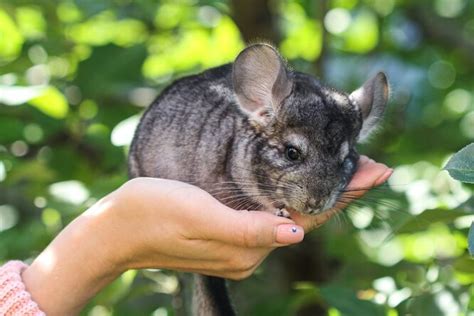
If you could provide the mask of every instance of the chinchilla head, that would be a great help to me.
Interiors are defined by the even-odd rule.
[[[360,88],[349,94],[324,86],[317,80],[308,75],[290,71],[274,48],[265,44],[256,44],[247,48],[239,54],[233,65],[232,76],[234,92],[240,108],[245,112],[258,136],[258,142],[247,155],[251,160],[242,160],[237,167],[242,178],[253,179],[257,185],[251,190],[245,187],[241,189],[250,196],[254,196],[263,205],[290,209],[309,214],[314,214],[322,212],[333,207],[339,196],[350,180],[355,170],[359,156],[355,148],[356,143],[364,141],[374,129],[382,116],[388,99],[389,90],[385,73],[379,73],[365,83]]]

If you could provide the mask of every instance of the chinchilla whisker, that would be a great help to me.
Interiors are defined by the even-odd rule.
[[[248,199],[254,197],[252,198],[261,197],[267,197],[266,195],[258,194],[249,195],[245,194],[241,194],[237,195],[232,195],[225,197],[219,200],[224,203],[231,201],[233,201],[236,199],[241,199],[246,198]]]
[[[227,181],[229,182],[225,182],[213,183],[214,186],[250,186],[255,187],[257,186],[256,182],[252,181]],[[281,189],[287,188],[291,188],[292,190],[292,187],[288,187],[277,184],[278,185],[268,184],[258,184],[258,187],[269,188],[275,189],[278,188],[283,188]]]
[[[229,204],[238,202],[245,199],[250,200],[253,198],[257,198],[261,197],[266,198],[271,198],[266,195],[259,194],[255,194],[253,195],[245,195],[231,196],[220,199],[221,202],[224,203]]]
[[[349,220],[346,214],[347,213],[336,211],[338,210],[333,211],[336,213],[338,217],[342,218],[342,221],[347,225],[349,224]]]
[[[254,188],[220,188],[216,189],[207,191],[212,194],[216,194],[233,193],[237,192],[238,193],[257,192],[274,193],[275,191],[275,189],[260,189],[258,190]]]
[[[264,186],[258,187],[254,185],[246,184],[241,184],[239,185],[225,186],[220,186],[213,188],[211,188],[211,190],[226,189],[241,189],[245,188],[256,189],[275,190],[280,188],[282,187],[274,186]]]
[[[210,194],[215,196],[218,197],[222,197],[240,195],[244,196],[263,195],[267,195],[269,196],[275,193],[275,190],[258,190],[252,189],[250,190],[244,190],[246,191],[240,190],[225,190],[213,191],[209,191]]]
[[[398,204],[396,202],[384,199],[378,199],[364,196],[364,197],[359,198],[358,200],[362,202],[366,202],[373,203],[373,204],[386,206],[392,208],[397,208],[398,206]],[[352,199],[357,199],[357,197],[347,197],[345,198]]]
[[[373,206],[371,207],[378,206],[383,206],[388,208],[391,210],[396,210],[398,206],[397,204],[391,203],[387,201],[369,200],[357,199],[351,198],[347,198],[346,199],[342,199],[338,200],[340,201],[347,204],[352,204],[362,206]]]
[[[271,195],[275,193],[275,190],[271,189],[265,189],[257,190],[253,188],[245,188],[241,189],[225,189],[209,190],[208,193],[215,196],[220,196],[238,194],[245,194],[243,195],[252,194],[266,194]]]
[[[257,209],[261,207],[261,205],[260,203],[248,200],[244,201],[243,201],[234,207],[234,208],[238,210],[243,209],[248,209],[252,208],[253,209]]]
[[[240,198],[235,198],[230,200],[226,202],[227,205],[231,205],[232,207],[237,209],[238,208],[245,205],[250,204],[257,204],[257,202],[256,202],[251,199],[247,197],[238,197]]]
[[[278,179],[271,175],[267,174],[262,174],[255,170],[250,169],[236,166],[236,168],[247,171],[252,173],[253,176],[259,177],[263,179],[269,179],[269,178],[277,182],[281,182],[282,181]],[[300,189],[303,189],[301,185],[299,183],[289,180],[285,180],[286,182],[286,184],[298,186]]]
[[[340,215],[341,212],[338,212],[334,210],[330,210],[329,212],[331,212],[333,219],[334,217],[340,229],[343,225]]]
[[[390,190],[390,188],[385,186],[384,187],[380,187],[359,187],[351,189],[347,189],[339,190],[340,193],[348,192],[352,192],[369,191],[373,192],[375,191],[379,191],[386,192]]]

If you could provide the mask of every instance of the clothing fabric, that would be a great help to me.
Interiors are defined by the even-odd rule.
[[[31,296],[26,289],[22,279],[21,274],[28,266],[24,263],[20,261],[10,261],[0,267],[0,316],[45,316],[45,313],[41,311],[38,305],[33,301]]]

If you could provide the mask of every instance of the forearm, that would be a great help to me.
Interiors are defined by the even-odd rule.
[[[30,292],[33,299],[47,315],[71,315],[78,314],[85,304],[105,286],[116,278],[122,271],[114,265],[111,259],[112,246],[107,235],[107,227],[98,227],[101,223],[101,208],[108,207],[102,203],[98,203],[94,208],[94,216],[91,215],[91,210],[80,216],[64,229],[54,240],[34,261],[22,274],[26,289]]]

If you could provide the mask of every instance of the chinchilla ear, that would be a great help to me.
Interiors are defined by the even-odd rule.
[[[382,72],[379,72],[372,78],[368,80],[359,88],[350,94],[350,98],[353,104],[359,108],[362,114],[363,122],[361,130],[359,134],[359,142],[362,142],[367,139],[371,132],[375,130],[377,125],[382,118],[389,96],[389,87],[386,75]]]
[[[292,86],[292,82],[288,79],[287,72],[283,61],[277,51],[271,46],[267,44],[255,44],[248,47],[238,55],[233,65],[233,87],[239,103],[242,109],[250,114],[255,118],[263,119],[277,111],[280,104],[291,92]]]

